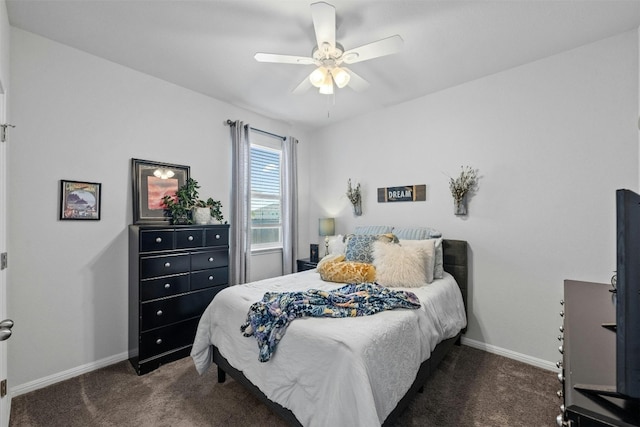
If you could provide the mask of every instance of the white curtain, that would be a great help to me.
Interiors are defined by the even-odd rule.
[[[294,266],[296,265],[297,253],[298,227],[298,208],[297,185],[297,146],[298,140],[290,136],[283,141],[282,188],[282,217],[283,239],[283,274],[289,274],[294,272]]]
[[[233,285],[246,283],[249,279],[251,252],[250,213],[251,200],[250,177],[250,126],[240,121],[236,121],[230,124],[232,144],[232,178],[231,201],[231,235],[230,284]]]

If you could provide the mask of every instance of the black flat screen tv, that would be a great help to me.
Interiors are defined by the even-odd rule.
[[[640,399],[640,196],[631,190],[621,189],[616,191],[617,265],[616,298],[616,392],[634,399]]]

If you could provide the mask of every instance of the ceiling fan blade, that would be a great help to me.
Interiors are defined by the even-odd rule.
[[[367,89],[370,85],[366,80],[351,70],[343,66],[342,69],[349,73],[350,77],[348,85],[350,87],[354,90],[359,92]]]
[[[288,55],[273,54],[267,53],[256,53],[254,57],[258,62],[281,63],[292,64],[311,65],[315,64],[314,58]]]
[[[325,2],[317,2],[312,4],[311,5],[312,20],[313,21],[318,49],[322,50],[322,44],[327,43],[333,48],[335,48],[336,18],[335,7]]]
[[[390,37],[383,39],[346,51],[342,57],[344,63],[351,64],[368,60],[396,53],[402,50],[404,41],[398,34]]]
[[[312,86],[309,76],[306,76],[304,80],[292,91],[293,94],[298,95],[303,93],[309,90]]]

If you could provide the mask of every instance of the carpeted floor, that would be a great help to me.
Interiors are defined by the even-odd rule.
[[[190,358],[185,358],[142,376],[138,377],[128,362],[123,362],[14,398],[12,402],[10,426],[63,426],[67,427],[108,426],[169,426],[176,427],[207,426],[286,426],[279,418],[232,379],[218,385],[215,367],[202,376],[197,374]],[[554,373],[466,346],[454,348],[427,384],[424,393],[418,395],[397,422],[396,426],[453,426],[522,427],[554,426],[560,403],[556,393],[560,386]]]

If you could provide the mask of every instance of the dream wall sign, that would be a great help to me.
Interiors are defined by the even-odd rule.
[[[387,202],[401,202],[422,201],[426,201],[426,185],[410,185],[408,186],[378,188],[378,202],[382,203]]]

